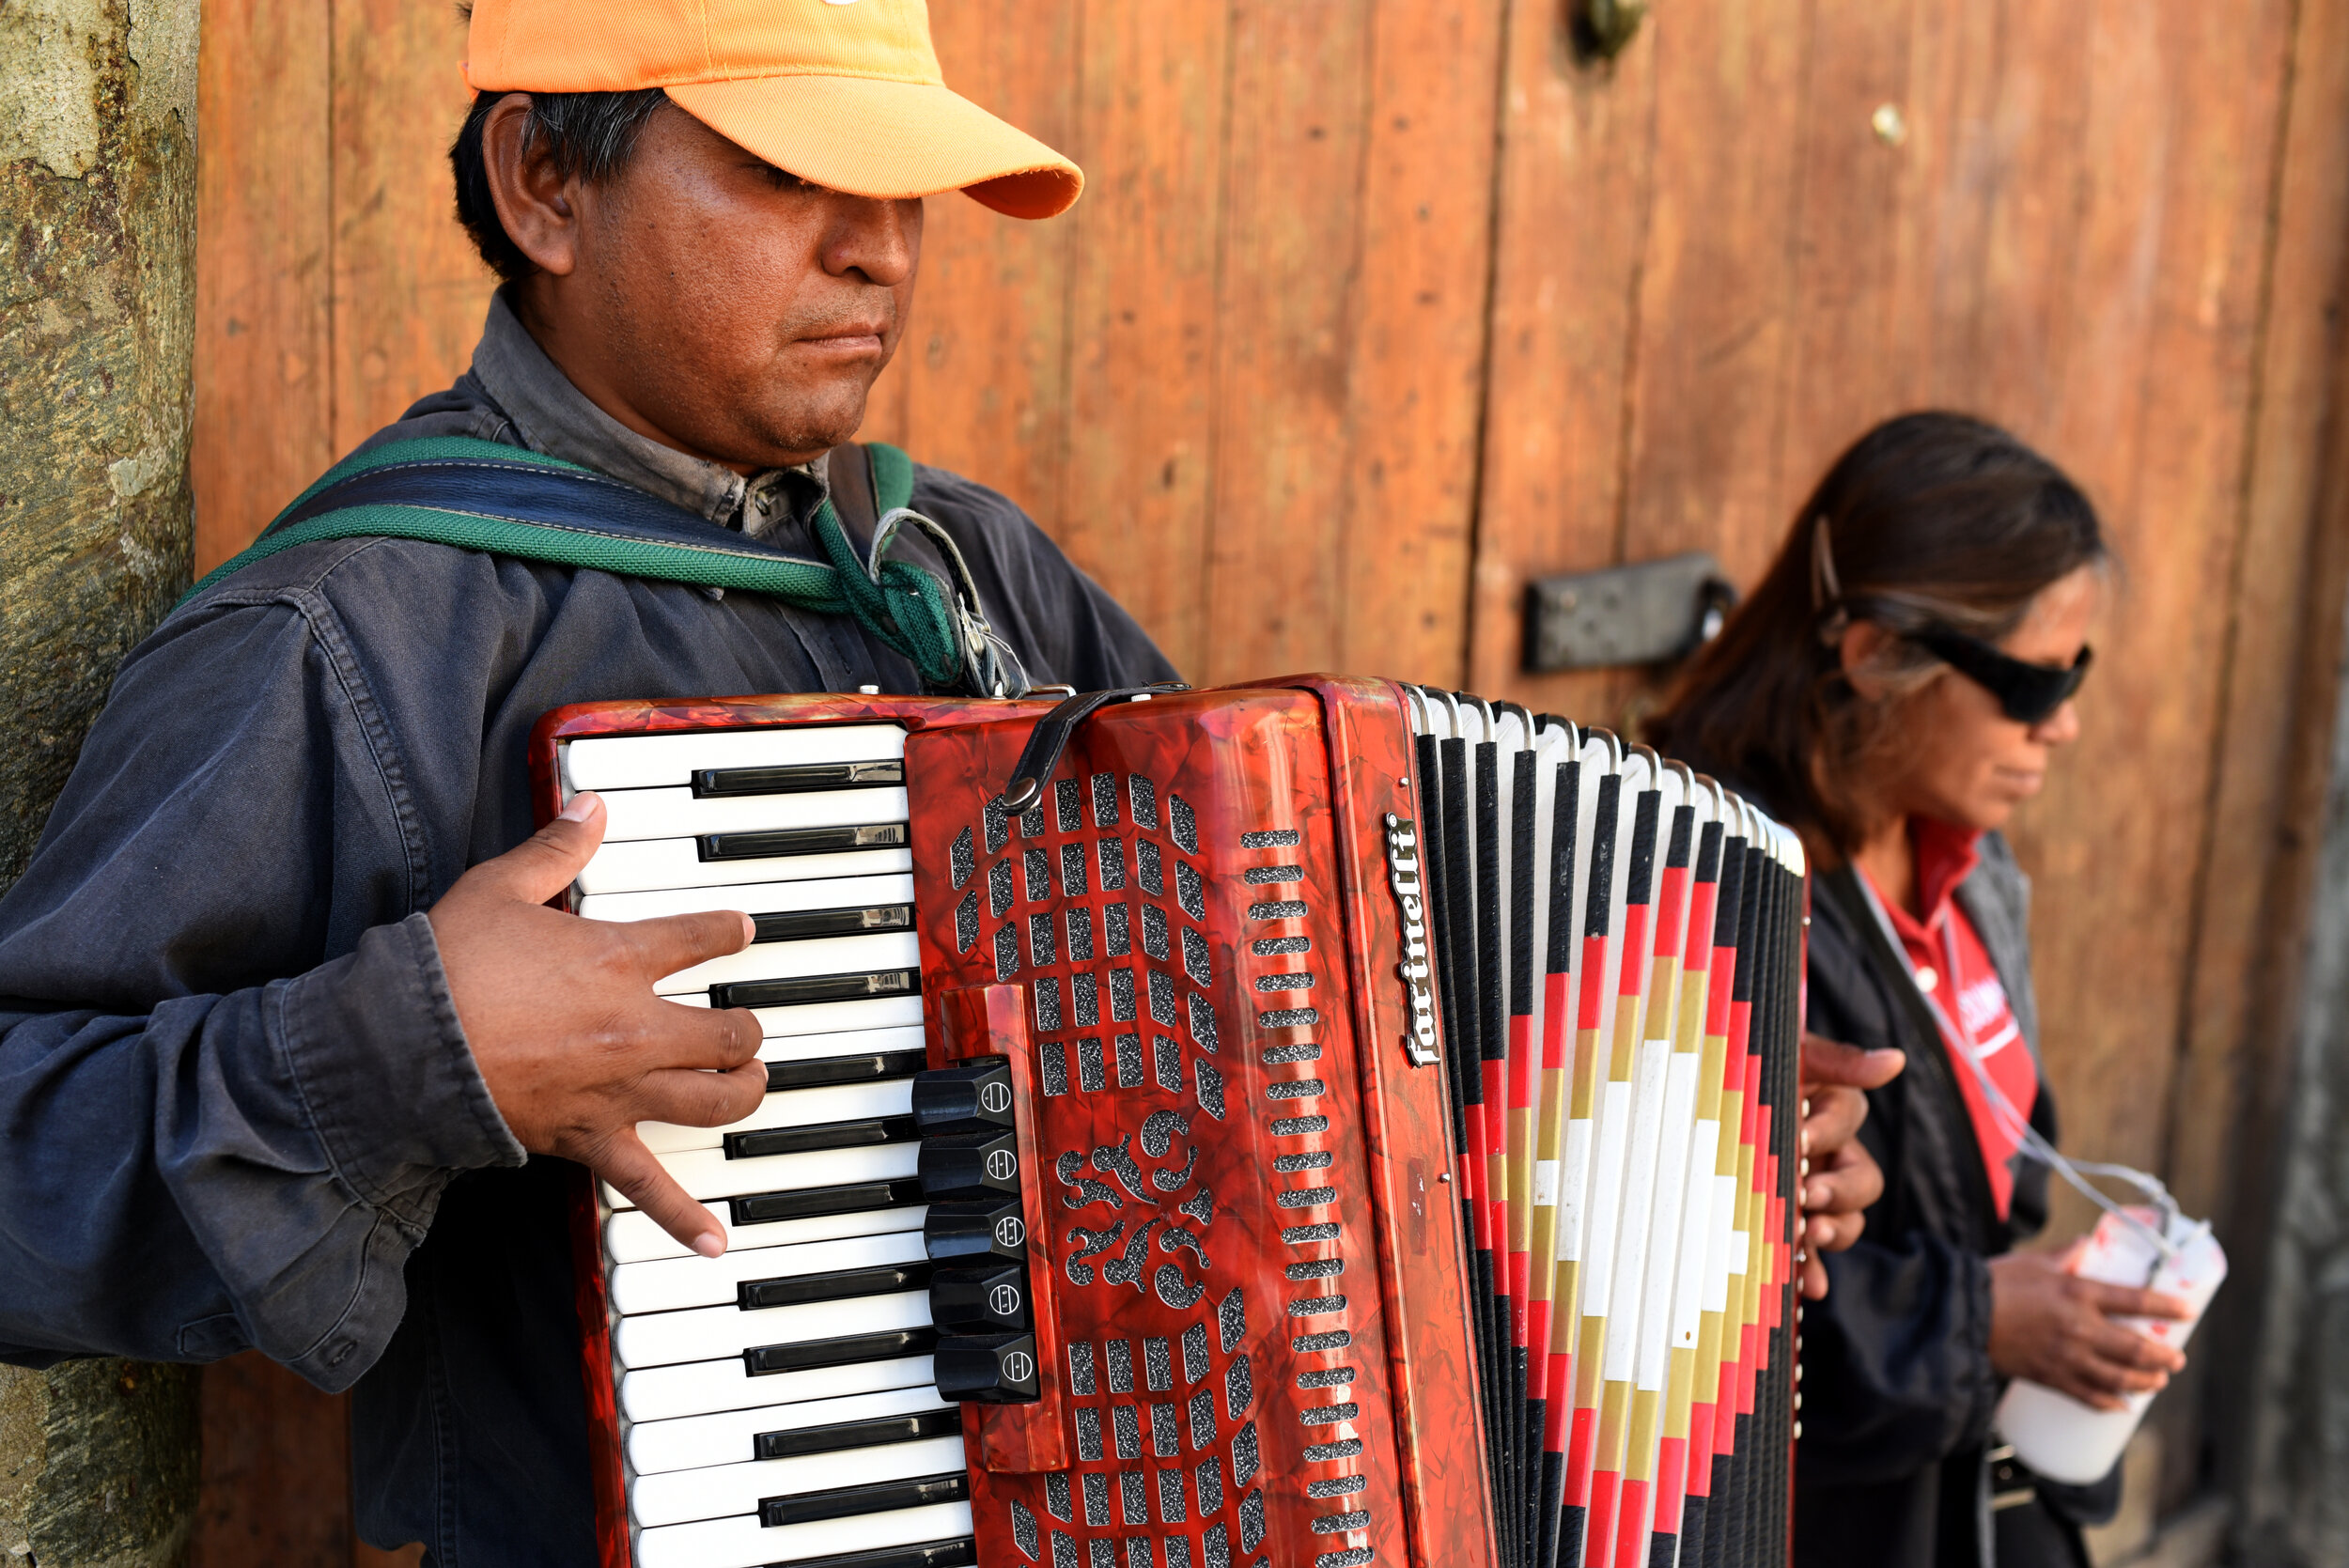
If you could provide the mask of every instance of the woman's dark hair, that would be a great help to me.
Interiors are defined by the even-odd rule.
[[[1716,637],[1694,656],[1648,733],[1657,747],[1752,794],[1820,848],[1846,858],[1865,839],[1872,807],[1861,782],[1883,750],[1899,744],[1900,708],[1944,666],[1905,635],[1938,626],[1995,643],[2015,630],[2042,589],[2109,554],[2089,499],[2060,469],[2002,429],[1966,415],[1928,411],[1896,417],[1867,432],[1836,461],[1805,505],[1764,580]],[[1865,700],[1843,674],[1839,639],[1849,620],[1870,620],[1894,633],[1881,657],[1886,694]]]
[[[592,183],[609,179],[623,170],[634,154],[643,129],[667,95],[659,87],[629,92],[534,93],[522,130],[525,151],[541,145],[556,171],[566,177],[576,175]],[[511,282],[530,274],[536,268],[501,226],[490,193],[483,148],[484,127],[492,108],[509,94],[502,92],[478,92],[449,153],[455,177],[457,215],[487,264],[503,281]]]

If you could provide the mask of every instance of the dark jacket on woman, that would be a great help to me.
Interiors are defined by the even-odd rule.
[[[2039,1501],[1992,1511],[1991,1421],[2003,1386],[1987,1357],[1992,1298],[1988,1261],[2042,1230],[2047,1218],[2047,1169],[2027,1161],[2017,1171],[2008,1218],[1999,1219],[1980,1146],[1933,1017],[1868,905],[1849,866],[1814,877],[1809,944],[1808,1029],[1863,1048],[1900,1048],[1908,1058],[1903,1074],[1874,1093],[1859,1138],[1883,1169],[1886,1186],[1857,1245],[1825,1257],[1831,1290],[1804,1312],[1802,1436],[1797,1456],[1797,1562],[1803,1568],[1974,1568],[2048,1560],[2024,1541],[2055,1547],[2054,1561],[2076,1550],[2074,1523],[2108,1514],[2116,1489],[2039,1487]],[[1954,894],[1989,954],[2023,1038],[2038,1060],[2038,1024],[2028,942],[2030,887],[2000,835],[1982,838],[1980,862]],[[2052,1141],[2056,1116],[2043,1071],[2030,1122]]]

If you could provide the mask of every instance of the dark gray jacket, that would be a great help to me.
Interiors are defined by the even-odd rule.
[[[596,699],[921,687],[910,666],[849,623],[757,598],[518,562],[414,541],[352,540],[296,547],[243,569],[180,607],[127,660],[27,870],[0,906],[0,1358],[34,1366],[81,1353],[201,1361],[257,1346],[327,1389],[352,1388],[362,1534],[384,1545],[422,1539],[443,1568],[591,1562],[592,1525],[564,1207],[575,1168],[523,1156],[484,1089],[454,1012],[425,911],[468,866],[509,848],[533,830],[523,753],[531,724],[551,706]],[[628,442],[495,312],[474,371],[376,439],[463,432],[578,458],[686,507],[673,536],[708,536],[773,502],[754,544],[815,556],[803,528],[826,480],[820,469],[740,478]],[[1037,679],[1097,688],[1168,678],[1174,672],[1137,626],[1003,497],[948,473],[917,467],[913,503],[957,537],[995,623]]]
[[[1985,1453],[2002,1382],[1988,1359],[1992,1296],[1987,1261],[2039,1232],[2047,1220],[2047,1169],[2018,1161],[2008,1219],[1998,1218],[1979,1143],[1934,1023],[1845,868],[1815,877],[1810,933],[1808,1029],[1862,1048],[1898,1047],[1908,1054],[1904,1074],[1874,1093],[1859,1138],[1883,1168],[1887,1185],[1859,1244],[1825,1259],[1831,1284],[1828,1297],[1804,1309],[1802,1437],[1797,1452],[1797,1560],[1803,1568],[1987,1564],[1994,1560]],[[2040,1031],[2029,951],[2030,886],[2000,834],[1982,838],[1981,862],[1954,895],[1983,942],[2035,1062]],[[2055,1109],[2043,1071],[2030,1125],[2053,1141]],[[2068,1492],[2049,1503],[2092,1517],[2109,1500]]]

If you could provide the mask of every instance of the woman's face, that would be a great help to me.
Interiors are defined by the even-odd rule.
[[[2008,717],[1991,692],[1953,669],[1946,669],[1910,699],[1898,723],[1904,739],[1884,791],[1884,804],[1902,818],[1922,815],[1980,831],[2001,828],[2018,804],[2041,790],[2053,750],[2076,738],[2080,724],[2071,700],[2038,723],[2025,724]],[[2084,567],[2043,589],[2015,630],[1998,644],[2008,656],[2033,663],[2069,667],[2085,645],[2101,598],[2099,574]]]

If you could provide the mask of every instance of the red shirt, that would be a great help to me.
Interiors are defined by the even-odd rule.
[[[1942,1041],[1980,1146],[1999,1218],[2006,1219],[2011,1205],[2018,1136],[2009,1130],[2009,1119],[1995,1112],[1966,1056],[1980,1063],[2020,1121],[2028,1121],[2035,1102],[2039,1079],[2035,1061],[2021,1036],[2008,999],[1977,931],[1952,894],[1979,862],[1978,834],[1921,816],[1908,823],[1921,919],[1875,892],[1942,1023]]]

